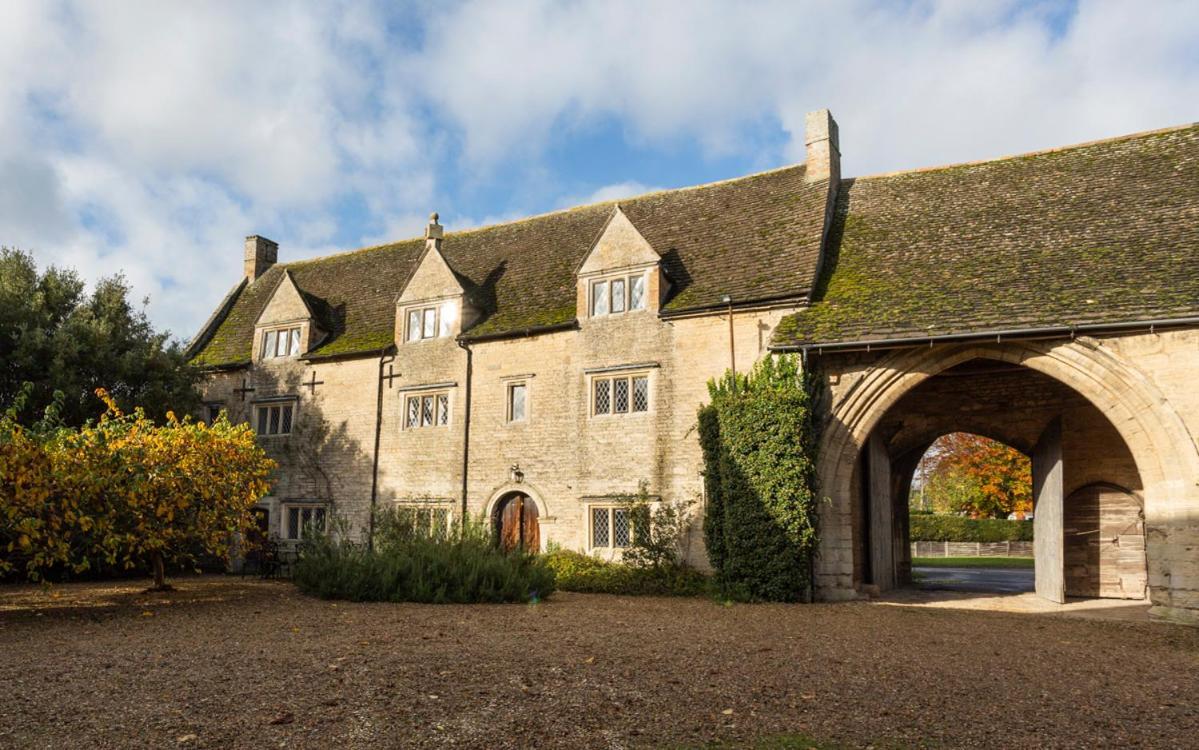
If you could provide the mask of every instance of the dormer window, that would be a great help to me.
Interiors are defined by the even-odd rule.
[[[411,308],[407,311],[405,341],[412,342],[450,336],[458,313],[457,304],[453,301],[448,301],[438,305],[434,305]]]
[[[301,327],[296,327],[264,331],[261,356],[263,360],[296,357],[301,353]]]
[[[644,272],[633,275],[614,276],[592,281],[590,287],[590,309],[592,317],[619,314],[626,312],[646,309],[646,278]]]

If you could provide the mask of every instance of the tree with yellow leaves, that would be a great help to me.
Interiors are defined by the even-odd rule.
[[[253,524],[252,508],[269,490],[269,477],[275,466],[258,445],[248,425],[232,425],[223,417],[211,426],[169,414],[165,425],[156,425],[140,410],[125,415],[103,389],[96,393],[108,408],[98,421],[77,429],[61,428],[40,432],[25,429],[9,416],[0,419],[0,543],[6,543],[7,555],[0,563],[0,572],[22,564],[28,577],[35,579],[49,567],[63,566],[78,572],[102,562],[129,568],[147,564],[153,573],[156,589],[164,589],[166,564],[187,561],[198,552],[224,557],[233,538]]]

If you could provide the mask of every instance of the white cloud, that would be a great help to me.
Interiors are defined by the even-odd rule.
[[[17,1],[0,6],[0,160],[7,183],[0,190],[0,242],[32,250],[40,262],[74,265],[90,279],[123,270],[139,295],[150,295],[153,319],[187,337],[241,273],[241,236],[286,231],[280,253],[287,259],[328,250],[339,232],[356,238],[370,227],[341,227],[337,203],[355,197],[368,207],[368,220],[382,224],[433,190],[428,148],[422,146],[422,124],[412,117],[383,32],[388,23],[377,7],[346,3],[306,6],[283,2],[170,4],[156,2],[50,3]]]
[[[802,160],[804,112],[828,105],[840,121],[845,164],[851,173],[978,158],[1193,120],[1199,88],[1199,5],[1182,0],[1144,5],[1114,1],[1082,3],[1059,39],[1047,20],[1060,4],[930,1],[899,4],[797,2],[793,0],[744,4],[700,0],[649,3],[587,2],[564,5],[544,0],[499,4],[476,0],[433,20],[423,64],[432,97],[462,131],[467,162],[483,168],[519,151],[536,153],[561,134],[600,118],[615,118],[635,137],[654,143],[691,135],[715,155],[759,146],[739,142],[746,125],[771,116],[791,137],[780,160]]]
[[[699,144],[701,158],[730,157],[761,168],[802,159],[804,112],[828,105],[839,120],[847,175],[981,158],[1191,121],[1199,98],[1199,4],[1184,0],[1134,4],[1112,0],[1081,3],[923,0],[908,3],[676,0],[649,3],[616,0],[469,2],[397,8],[382,3],[213,0],[201,3],[8,0],[0,8],[0,241],[32,250],[40,261],[75,265],[90,278],[123,269],[159,324],[188,336],[241,273],[241,237],[259,231],[280,241],[283,260],[420,235],[430,210],[438,209],[450,230],[654,189],[633,180],[675,185],[676,176],[630,173],[628,181],[596,186],[572,171],[571,146],[604,128],[614,129],[636,148],[670,151]]]
[[[578,200],[565,201],[564,206],[595,203],[633,197],[662,190],[662,187],[649,186],[633,180],[613,184],[605,185],[595,190],[585,198]]]

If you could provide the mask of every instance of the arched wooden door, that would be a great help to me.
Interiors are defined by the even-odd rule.
[[[514,493],[503,498],[497,505],[494,515],[496,537],[500,545],[507,551],[522,546],[525,550],[536,552],[540,550],[538,511],[536,504],[531,498],[521,493]]]
[[[1064,559],[1066,593],[1072,596],[1141,599],[1145,597],[1147,578],[1144,521],[1141,503],[1135,496],[1121,488],[1104,484],[1091,484],[1074,491],[1064,502]]]

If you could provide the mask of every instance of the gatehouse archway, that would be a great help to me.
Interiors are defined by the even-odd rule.
[[[822,493],[831,499],[822,516],[822,553],[817,562],[818,584],[826,591],[862,584],[863,553],[860,505],[854,501],[873,478],[863,475],[863,453],[871,450],[872,436],[899,402],[926,381],[972,362],[1032,371],[1072,393],[1087,409],[1102,416],[1109,436],[1118,441],[1135,476],[1114,481],[1104,462],[1075,462],[1069,486],[1062,475],[1050,484],[1060,497],[1056,505],[1063,506],[1069,493],[1087,484],[1112,481],[1125,487],[1140,501],[1147,535],[1147,582],[1155,604],[1168,605],[1169,559],[1152,543],[1155,524],[1165,525],[1173,508],[1196,505],[1196,488],[1185,478],[1199,476],[1199,460],[1191,436],[1167,400],[1145,376],[1094,340],[1078,340],[1065,343],[1027,342],[955,345],[893,351],[860,370],[840,373],[841,382],[834,388],[821,444],[818,472]],[[1051,410],[1043,410],[1035,420],[989,419],[985,409],[965,409],[953,428],[988,434],[1041,458],[1051,467],[1070,458],[1054,455]],[[910,482],[903,451],[890,444],[887,457],[897,459],[899,482]],[[913,447],[936,438],[931,433],[921,436],[915,423],[907,425],[904,437]],[[1064,516],[1045,513],[1052,528],[1044,537],[1064,528]],[[1058,544],[1060,562],[1046,568],[1060,568],[1058,587],[1065,588],[1064,551]]]

